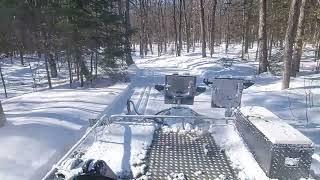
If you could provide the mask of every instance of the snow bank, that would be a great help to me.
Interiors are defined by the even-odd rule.
[[[113,101],[128,85],[122,84],[107,88],[85,89],[57,89],[33,93],[9,99],[2,102],[8,122],[0,131],[0,146],[6,148],[0,148],[0,175],[1,179],[9,180],[14,179],[40,179],[63,154],[82,136],[88,126],[88,119],[98,117]]]

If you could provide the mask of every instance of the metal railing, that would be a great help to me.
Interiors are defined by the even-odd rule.
[[[43,180],[47,180],[51,177],[53,176],[53,175],[57,170],[60,165],[76,150],[87,138],[93,131],[96,127],[100,126],[101,123],[105,121],[105,117],[108,115],[103,115],[96,124],[89,129],[75,145],[60,159],[57,163],[53,165],[52,169],[41,179]]]
[[[78,148],[88,137],[96,128],[102,125],[107,126],[115,122],[122,122],[127,121],[128,118],[134,118],[146,120],[150,120],[158,118],[159,119],[165,119],[169,118],[174,119],[193,119],[202,120],[221,121],[225,121],[225,123],[223,124],[216,124],[214,125],[220,126],[224,126],[230,123],[228,122],[234,120],[230,118],[229,119],[225,118],[224,119],[208,117],[209,116],[201,116],[203,115],[197,116],[183,116],[163,115],[131,115],[115,114],[108,117],[105,115],[100,118],[82,137],[56,164],[54,164],[52,168],[42,179],[43,180],[49,180],[52,176],[53,178],[54,174],[65,160],[72,155],[73,152],[78,149]],[[121,121],[116,119],[121,118]]]

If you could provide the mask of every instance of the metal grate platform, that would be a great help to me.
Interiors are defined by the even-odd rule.
[[[185,179],[192,180],[190,179],[208,180],[217,178],[224,179],[236,179],[234,172],[229,163],[224,152],[219,149],[215,143],[213,137],[209,134],[202,136],[196,139],[196,136],[191,134],[166,133],[159,130],[155,132],[154,139],[149,151],[149,156],[147,164],[148,166],[148,174],[151,179],[156,180],[165,179],[172,173],[184,173]]]

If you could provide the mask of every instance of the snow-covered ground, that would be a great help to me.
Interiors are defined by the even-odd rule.
[[[12,64],[10,58],[2,59],[1,63],[2,71],[6,85],[8,96],[9,98],[28,93],[36,92],[42,90],[47,89],[48,83],[47,85],[46,73],[44,65],[44,61],[39,59],[36,55],[29,55],[24,57],[25,65],[20,65],[20,59],[16,58],[12,58]],[[68,83],[69,79],[68,78],[68,72],[66,68],[59,63],[58,66],[58,72],[59,76],[56,78],[52,78],[52,82],[53,86],[60,86],[64,84]],[[1,90],[0,97],[1,100],[5,98],[3,91],[3,85],[1,82],[0,86]]]
[[[29,93],[41,91],[48,89],[48,84],[44,61],[44,57],[40,58],[36,55],[24,55],[24,65],[21,65],[20,58],[13,58],[12,62],[10,58],[5,58],[1,59],[0,63],[2,70],[7,91],[7,96],[9,98]],[[66,60],[62,56],[57,65],[57,71],[58,75],[55,79],[51,77],[51,83],[54,88],[62,88],[64,89],[70,86],[69,81],[70,81],[68,68]],[[103,87],[113,85],[117,80],[110,78],[106,77],[102,78],[103,72],[101,69],[98,69],[98,73],[99,79],[94,82],[93,85],[95,87],[103,84]],[[78,87],[79,85],[74,67],[72,67],[73,82],[71,86],[74,87]],[[3,85],[4,84],[0,83],[0,100],[5,100],[5,95],[3,89]],[[87,59],[87,63],[89,66],[90,62],[89,57],[85,57]],[[89,81],[84,86],[91,86]]]
[[[20,177],[24,179],[37,179],[46,173],[51,166],[66,152],[85,131],[88,126],[87,119],[102,115],[106,107],[110,106],[109,113],[124,113],[125,100],[132,95],[132,99],[138,106],[139,111],[148,114],[153,114],[167,107],[163,104],[161,95],[152,88],[153,84],[163,83],[165,74],[180,73],[189,73],[198,77],[198,83],[202,85],[202,78],[223,77],[242,77],[254,80],[256,84],[243,92],[242,106],[249,106],[253,105],[265,107],[285,121],[294,126],[315,143],[316,150],[312,169],[320,175],[320,98],[319,75],[311,72],[316,63],[309,59],[311,51],[306,51],[303,56],[302,71],[297,78],[292,78],[291,89],[281,91],[281,78],[269,74],[255,75],[258,63],[254,61],[255,53],[255,47],[249,52],[249,60],[245,61],[239,60],[241,49],[240,45],[231,47],[228,55],[224,54],[224,47],[216,47],[216,52],[213,57],[202,58],[198,47],[195,52],[185,53],[180,58],[172,55],[164,55],[160,57],[151,54],[143,59],[134,56],[135,61],[140,70],[136,77],[132,80],[129,89],[124,85],[118,85],[105,88],[75,89],[68,89],[62,88],[28,94],[8,99],[2,102],[9,122],[5,127],[1,128],[0,145],[7,148],[0,149],[0,179],[16,179]],[[153,124],[143,127],[138,124],[114,124],[114,128],[105,129],[105,135],[108,142],[97,141],[87,152],[97,158],[105,159],[117,174],[124,174],[130,170],[135,174],[143,171],[144,167],[139,165],[145,151],[145,147],[151,142],[150,138],[154,128]],[[242,179],[267,179],[232,126],[211,129],[218,144],[225,149],[228,156],[232,162],[233,167],[241,171],[239,175]],[[195,98],[195,105],[191,107],[200,114],[211,116],[218,112],[210,109],[210,90]],[[228,67],[222,62],[218,60],[223,57],[234,58],[233,65]],[[95,153],[98,148],[104,148],[109,153],[103,154]],[[125,92],[125,96],[117,99],[118,103],[113,101],[120,92]],[[11,171],[16,167],[23,169],[22,171]]]
[[[107,106],[115,102],[112,101],[128,86],[125,84],[120,84],[106,88],[86,89],[57,89],[38,92],[12,98],[2,101],[3,106],[8,122],[0,131],[0,161],[0,176],[2,180],[19,179],[38,179],[44,175],[59,158],[81,137],[88,127],[88,119],[93,118],[99,118],[103,112],[108,111]]]

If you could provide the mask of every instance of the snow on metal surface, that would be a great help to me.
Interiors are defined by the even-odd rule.
[[[110,167],[114,172],[120,176],[127,176],[132,172],[134,177],[138,176],[138,174],[143,174],[143,167],[137,166],[142,164],[146,154],[147,149],[151,143],[155,126],[153,123],[137,123],[123,122],[121,123],[115,123],[102,129],[92,146],[89,147],[82,157],[84,159],[100,159],[105,161]]]
[[[230,159],[232,168],[236,169],[237,173],[237,177],[242,180],[254,179],[265,180],[269,180],[269,179],[262,170],[259,165],[255,160],[253,156],[246,146],[242,139],[239,135],[232,123],[227,126],[211,126],[209,130],[218,146],[224,150],[228,158]]]
[[[312,141],[296,129],[291,126],[287,123],[283,121],[278,117],[270,111],[263,107],[253,106],[246,106],[240,108],[240,112],[246,117],[248,117],[248,120],[253,124],[274,144],[298,144],[311,145]]]
[[[160,180],[166,178],[180,180],[188,179],[192,180],[213,179],[224,177],[223,179],[236,179],[233,168],[231,168],[230,163],[226,156],[224,151],[218,147],[209,133],[204,134],[197,138],[199,135],[194,133],[182,134],[175,132],[165,132],[160,130],[155,132],[154,140],[151,146],[147,163],[149,176],[151,179]]]

